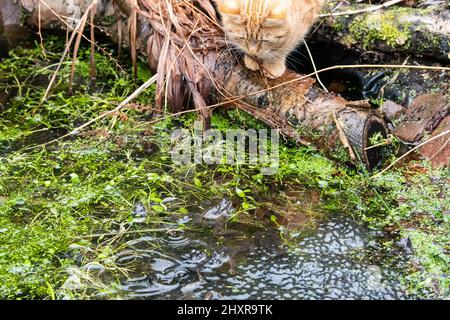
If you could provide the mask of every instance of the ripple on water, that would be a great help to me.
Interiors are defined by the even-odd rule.
[[[207,254],[207,244],[200,241],[192,241],[181,234],[173,235],[165,241],[166,245],[162,250],[165,254],[150,250],[136,251],[134,257],[138,263],[135,276],[122,282],[121,287],[126,296],[135,298],[210,299],[383,299],[397,299],[408,298],[399,282],[400,274],[393,268],[375,266],[363,258],[356,260],[353,252],[363,250],[371,240],[367,231],[348,220],[341,218],[322,223],[315,234],[302,240],[296,249],[280,254],[279,250],[270,251],[265,247],[258,247],[234,269],[234,273],[224,272],[223,266],[230,263],[230,256],[219,250]]]

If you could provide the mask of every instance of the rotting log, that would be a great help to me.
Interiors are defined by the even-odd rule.
[[[378,133],[386,135],[386,127],[383,121],[372,112],[367,102],[350,102],[337,95],[323,92],[312,78],[289,72],[281,78],[274,80],[264,79],[259,73],[251,72],[241,66],[238,56],[227,48],[214,8],[210,0],[192,0],[188,1],[170,0],[117,0],[113,1],[98,1],[96,13],[96,27],[116,41],[147,56],[150,68],[158,74],[157,104],[168,102],[174,113],[182,111],[194,106],[204,118],[208,118],[214,106],[232,106],[240,108],[299,143],[314,147],[332,159],[346,163],[364,163],[369,169],[379,164],[381,152],[376,148],[365,150],[370,144],[370,138]],[[67,0],[62,6],[60,0],[18,0],[17,5],[28,26],[50,28],[73,26],[92,1]],[[0,5],[4,2],[14,0],[0,0]],[[66,20],[61,24],[61,18]]]
[[[334,12],[335,16],[328,16],[321,19],[310,36],[309,41],[332,41],[340,43],[349,48],[364,51],[379,51],[393,53],[402,53],[417,56],[426,56],[445,61],[450,61],[450,10],[444,2],[442,5],[428,8],[413,8],[397,5],[371,12],[362,12],[346,15],[340,15],[339,12],[366,10],[374,6],[363,4],[356,4],[339,6],[339,10]],[[328,1],[326,8],[330,9],[338,5],[339,1]],[[330,15],[329,10],[325,9],[323,15]]]
[[[241,108],[271,126],[279,128],[281,132],[293,139],[300,144],[307,144],[315,147],[323,152],[329,157],[341,162],[348,162],[361,160],[370,167],[375,166],[381,159],[379,150],[375,149],[365,150],[370,144],[370,138],[378,133],[386,136],[386,127],[383,121],[370,111],[370,106],[365,102],[352,103],[332,93],[324,93],[315,85],[315,81],[292,73],[277,81],[266,81],[256,74],[247,70],[236,64],[227,74],[225,88],[238,96],[246,96],[240,103]],[[267,91],[261,90],[262,88],[276,86],[282,81],[289,82],[297,79],[302,79],[286,85],[279,86],[273,90]],[[348,142],[357,154],[345,149]],[[253,95],[248,95],[249,92],[259,92]]]

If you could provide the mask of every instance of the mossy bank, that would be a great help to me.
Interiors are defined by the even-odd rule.
[[[404,283],[407,290],[425,298],[449,298],[449,244],[450,222],[449,169],[433,170],[425,163],[413,163],[402,169],[392,170],[374,179],[367,172],[341,167],[310,150],[284,141],[280,149],[280,165],[276,175],[262,176],[258,166],[238,165],[174,165],[170,158],[171,134],[175,128],[193,129],[195,114],[155,120],[164,113],[153,108],[153,88],[146,91],[130,106],[112,117],[107,117],[75,136],[45,146],[41,146],[114,107],[150,76],[144,64],[140,64],[138,81],[133,81],[127,57],[119,62],[101,54],[96,54],[97,82],[94,88],[89,81],[89,52],[82,49],[78,60],[74,94],[67,95],[67,82],[70,72],[70,62],[65,62],[51,96],[46,102],[40,103],[48,81],[64,48],[64,39],[47,35],[44,43],[45,53],[37,42],[32,48],[15,48],[1,64],[2,90],[13,90],[17,93],[7,104],[0,118],[0,297],[10,299],[32,298],[49,299],[67,298],[110,297],[114,288],[104,286],[87,272],[78,276],[77,285],[67,280],[77,266],[89,263],[99,265],[117,277],[127,271],[115,265],[115,257],[126,234],[139,233],[164,237],[169,229],[184,229],[182,224],[173,225],[173,221],[201,208],[204,201],[226,198],[231,200],[235,209],[225,224],[229,227],[245,225],[263,230],[278,229],[280,238],[292,247],[298,245],[297,237],[314,229],[315,224],[326,215],[342,212],[375,229],[384,230],[388,236],[382,240],[388,254],[394,255],[398,240],[405,239],[411,243],[414,253],[409,259],[408,270]],[[313,193],[319,197],[312,201],[306,225],[290,231],[279,223],[280,216],[255,214],[263,205],[274,202],[291,205],[286,197],[286,190],[295,190],[299,195]],[[213,128],[224,129],[236,127],[259,128],[264,126],[240,111],[217,112],[213,116]],[[229,241],[215,234],[213,228],[200,225],[187,231],[223,241]],[[114,49],[104,43],[105,50],[114,55]],[[140,217],[138,208],[144,207],[147,214]],[[122,64],[123,72],[116,66]]]

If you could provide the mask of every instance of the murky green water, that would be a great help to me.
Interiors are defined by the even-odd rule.
[[[231,230],[231,238],[240,239],[233,245],[226,245],[200,240],[201,236],[179,232],[164,238],[142,237],[131,240],[117,256],[117,264],[132,271],[127,276],[122,278],[118,287],[120,297],[131,299],[338,299],[403,299],[412,298],[407,295],[401,285],[401,258],[396,262],[372,261],[377,249],[376,240],[381,233],[370,231],[354,223],[351,219],[340,216],[324,220],[314,232],[289,246],[283,245],[277,234],[270,231],[249,234],[246,240],[243,232],[235,232]],[[206,211],[203,216],[216,219],[227,212],[230,208],[226,201]],[[193,219],[187,216],[178,222],[188,224],[193,223]],[[153,248],[158,242],[158,249]]]

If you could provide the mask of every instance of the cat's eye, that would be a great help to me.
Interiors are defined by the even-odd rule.
[[[267,28],[282,28],[285,24],[284,20],[276,19],[266,19],[264,23],[264,27]]]

